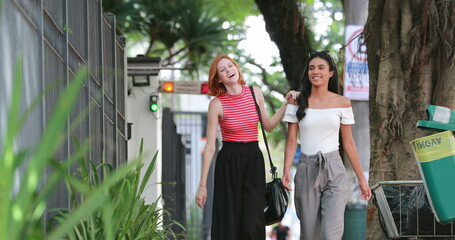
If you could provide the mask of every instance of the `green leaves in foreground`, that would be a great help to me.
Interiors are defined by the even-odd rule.
[[[87,75],[87,70],[82,67],[75,78],[71,80],[67,87],[61,94],[40,140],[34,148],[28,151],[17,150],[15,146],[16,138],[29,114],[33,109],[28,109],[21,114],[22,82],[22,65],[20,59],[16,66],[12,87],[12,95],[9,107],[6,133],[3,146],[0,155],[0,175],[2,179],[0,186],[0,237],[6,237],[11,240],[20,239],[41,239],[44,231],[39,231],[41,219],[46,206],[46,201],[58,182],[64,177],[59,173],[52,173],[45,182],[43,178],[43,173],[63,141],[68,117],[76,100],[83,81]],[[71,161],[66,161],[64,165],[69,165]],[[87,151],[86,146],[80,151]],[[75,156],[83,154],[79,151]]]
[[[73,228],[73,232],[68,233],[67,239],[89,239],[93,240],[104,239],[174,239],[178,236],[172,232],[169,226],[162,225],[163,214],[167,214],[164,210],[159,208],[159,199],[149,205],[145,204],[142,194],[156,164],[157,153],[156,153],[147,169],[142,181],[140,179],[140,173],[142,166],[142,144],[141,142],[140,155],[136,168],[126,174],[124,178],[113,185],[110,189],[106,189],[98,195],[98,201],[102,206],[85,217]],[[81,159],[80,166],[77,176],[68,182],[68,189],[71,194],[72,203],[78,209],[85,208],[83,206],[106,181],[105,179],[101,185],[97,185],[102,181],[99,173],[110,179],[115,172],[110,172],[112,167],[104,162],[96,166],[89,160]],[[75,212],[70,213],[60,210],[58,211],[61,216],[55,217],[64,224]],[[84,189],[74,184],[75,179],[84,179],[83,183]]]

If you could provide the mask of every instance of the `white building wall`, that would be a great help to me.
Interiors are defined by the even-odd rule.
[[[128,160],[130,161],[138,158],[141,140],[143,138],[143,161],[144,165],[141,171],[141,178],[142,178],[156,152],[161,150],[162,146],[162,128],[161,109],[157,112],[150,111],[149,106],[150,95],[158,95],[160,100],[160,94],[158,91],[158,81],[156,77],[152,77],[151,86],[141,87],[133,87],[130,85],[131,91],[127,99],[127,114],[126,118],[128,123],[134,123],[131,127],[131,138],[128,142]],[[146,187],[143,194],[146,204],[150,204],[158,199],[162,192],[160,183],[161,181],[162,163],[161,152],[158,152],[156,166]]]
[[[180,94],[179,99],[180,97],[180,101],[181,111],[186,111],[203,112],[207,112],[210,99],[211,98],[207,95],[203,95],[185,94]]]

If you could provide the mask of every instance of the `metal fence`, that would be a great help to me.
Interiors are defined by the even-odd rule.
[[[179,223],[186,228],[186,220],[185,201],[186,197],[185,192],[186,184],[185,180],[186,176],[185,171],[185,145],[180,134],[177,133],[176,125],[175,125],[172,112],[167,108],[163,109],[162,142],[162,183],[163,181],[162,190],[163,206],[165,210],[171,214],[171,220],[168,215],[165,215],[164,221],[165,225],[171,225],[173,220]],[[177,233],[183,233],[182,229],[175,225],[173,225],[172,230]]]
[[[202,158],[206,140],[207,112],[170,111],[168,108],[163,111],[163,150],[167,143],[168,139],[172,136],[170,132],[165,131],[165,129],[172,130],[179,138],[179,144],[184,155],[178,155],[179,159],[166,160],[169,156],[168,151],[163,151],[163,179],[165,176],[166,165],[171,164],[167,161],[178,161],[171,166],[178,166],[180,172],[183,174],[181,179],[182,183],[179,183],[185,188],[180,190],[175,197],[179,199],[179,208],[175,209],[182,214],[181,217],[186,217],[186,221],[182,222],[186,228],[186,239],[193,240],[208,239],[210,236],[210,231],[212,210],[214,167],[216,160],[215,156],[209,171],[207,182],[208,197],[207,203],[203,211],[195,204],[195,197],[199,184],[202,165]],[[163,184],[163,195],[165,191],[165,187]],[[217,140],[217,150],[219,145]]]
[[[51,115],[59,95],[82,66],[88,66],[89,73],[83,84],[74,112],[68,117],[68,129],[72,121],[85,112],[88,112],[73,133],[67,129],[65,142],[55,157],[60,160],[66,160],[74,151],[74,138],[81,142],[91,139],[89,158],[97,164],[101,163],[103,154],[107,162],[115,168],[127,160],[127,145],[125,113],[125,66],[125,39],[116,35],[114,15],[103,13],[101,1],[93,0],[4,0],[3,5],[4,20],[0,28],[0,42],[1,48],[0,73],[5,74],[13,68],[13,64],[20,56],[23,60],[24,71],[23,84],[24,107],[44,92],[40,106],[32,115],[24,127],[18,142],[19,147],[33,146],[38,140]],[[71,207],[69,198],[62,184],[48,203],[48,209]],[[10,83],[0,83],[0,95],[3,101],[8,95]],[[2,116],[1,123],[5,121]]]
[[[199,184],[202,162],[203,150],[205,146],[207,119],[207,112],[174,111],[172,116],[177,127],[177,133],[181,135],[185,148],[185,153],[184,166],[186,174],[186,192],[185,207],[187,219],[187,239],[205,239],[208,233],[208,226],[203,223],[203,215],[199,208],[195,203],[195,197]],[[210,203],[206,206],[206,210],[210,211],[211,208]]]

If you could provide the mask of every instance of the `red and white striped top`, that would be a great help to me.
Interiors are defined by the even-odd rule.
[[[243,85],[243,89],[241,93],[237,95],[232,95],[225,93],[219,96],[223,109],[223,119],[220,124],[223,141],[242,142],[249,142],[258,141],[258,115],[252,95],[249,87]]]

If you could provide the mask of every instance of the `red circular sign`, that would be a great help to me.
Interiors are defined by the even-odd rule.
[[[366,47],[364,43],[361,39],[358,38],[363,38],[363,35],[358,36],[362,31],[363,33],[363,28],[358,30],[354,31],[348,39],[348,43],[347,48],[349,53],[353,58],[366,63],[367,59]],[[358,47],[359,46],[359,42],[362,43],[362,46]]]

